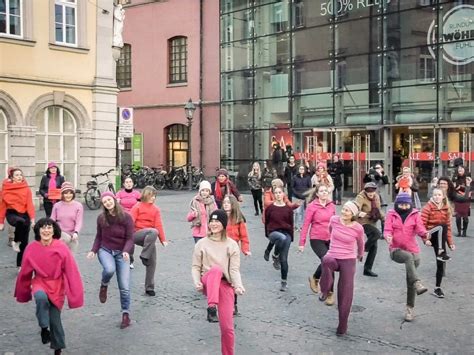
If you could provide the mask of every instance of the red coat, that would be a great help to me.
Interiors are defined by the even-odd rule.
[[[22,261],[22,268],[17,278],[14,296],[19,303],[25,303],[31,300],[34,293],[41,290],[47,294],[48,298],[57,308],[61,310],[64,304],[65,296],[67,296],[69,308],[78,308],[82,306],[84,302],[84,292],[82,280],[74,257],[66,244],[59,240],[53,240],[49,246],[43,246],[40,241],[35,241],[29,244],[25,250]]]
[[[451,213],[448,205],[446,203],[443,207],[439,208],[430,200],[422,209],[421,217],[424,225],[428,230],[440,225],[447,225],[447,237],[448,245],[450,246],[454,244],[453,242],[451,228]]]
[[[1,196],[2,195],[0,206],[0,223],[4,223],[7,208],[8,209],[12,209],[20,213],[27,213],[31,220],[35,218],[35,209],[33,203],[31,190],[25,180],[19,183],[14,183],[8,179],[3,180]]]

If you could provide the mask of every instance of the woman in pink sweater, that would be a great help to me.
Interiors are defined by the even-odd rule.
[[[84,294],[83,285],[79,271],[73,255],[65,244],[58,240],[61,236],[61,231],[57,223],[49,218],[42,218],[34,226],[35,241],[27,246],[23,259],[22,268],[17,278],[14,296],[18,302],[23,303],[29,302],[34,297],[36,304],[36,314],[41,331],[42,344],[51,343],[51,348],[55,350],[55,354],[60,354],[65,347],[65,335],[61,320],[61,312],[67,295],[69,309],[82,307],[84,300]]]
[[[187,216],[187,221],[191,223],[192,233],[195,243],[196,243],[202,238],[207,236],[208,230],[208,220],[210,213],[217,209],[217,206],[213,196],[211,194],[211,185],[208,181],[204,180],[200,183],[198,195],[194,196],[190,203],[190,210]]]
[[[308,198],[308,204],[303,225],[300,236],[299,245],[299,251],[302,252],[304,251],[308,229],[310,232],[310,245],[312,249],[321,261],[329,249],[330,238],[329,227],[330,218],[335,214],[335,204],[330,198],[330,192],[327,186],[323,185],[319,185],[310,191]],[[309,277],[309,282],[311,290],[315,293],[319,293],[319,280],[321,276],[322,269],[320,264],[313,275]],[[331,290],[325,302],[328,305],[334,305],[333,291]]]
[[[348,319],[352,304],[354,289],[354,279],[356,268],[356,258],[361,262],[364,254],[364,229],[359,223],[355,221],[359,211],[358,206],[352,201],[348,201],[343,206],[341,212],[341,216],[335,216],[331,217],[329,225],[331,232],[330,247],[322,262],[322,274],[320,282],[321,294],[319,298],[321,301],[325,301],[332,289],[334,282],[334,272],[339,270],[339,276],[337,292],[338,300],[339,324],[336,333],[338,335],[344,335],[347,330]]]
[[[416,240],[416,234],[423,238],[425,245],[431,245],[429,238],[429,234],[423,224],[419,211],[413,208],[412,199],[410,193],[402,192],[397,195],[394,205],[394,209],[388,211],[385,221],[384,236],[389,245],[390,256],[393,261],[401,264],[405,264],[406,271],[407,291],[407,301],[405,317],[405,321],[412,321],[414,317],[415,294],[420,295],[426,292],[427,288],[423,286],[417,274],[416,270],[420,263],[420,250]]]
[[[117,192],[116,196],[117,200],[125,212],[130,213],[131,209],[140,201],[140,191],[133,189],[134,183],[131,177],[126,177],[123,183],[123,189]]]

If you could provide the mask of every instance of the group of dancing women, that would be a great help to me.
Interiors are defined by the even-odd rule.
[[[308,279],[310,288],[326,306],[333,306],[337,301],[339,318],[336,335],[346,335],[353,297],[356,262],[364,262],[363,276],[378,277],[373,268],[379,239],[386,239],[391,260],[405,265],[407,288],[405,321],[414,321],[415,297],[428,291],[418,276],[417,269],[420,264],[420,250],[416,237],[420,237],[424,244],[433,248],[436,260],[436,283],[432,293],[439,298],[445,297],[441,284],[449,253],[455,249],[451,223],[452,216],[456,215],[457,237],[466,237],[471,197],[471,180],[461,165],[454,181],[444,176],[433,180],[430,199],[421,210],[415,208],[415,179],[411,176],[397,178],[399,189],[392,208],[386,212],[377,182],[367,181],[355,199],[340,203],[340,193],[334,194],[334,183],[324,164],[319,164],[313,178],[309,177],[306,166],[294,167],[290,182],[278,178],[268,169],[261,170],[257,161],[247,177],[254,201],[255,215],[261,215],[268,244],[263,255],[281,275],[279,291],[286,292],[289,288],[289,250],[295,237],[299,237],[298,252],[304,252],[307,239],[320,262],[315,262],[315,271]],[[12,247],[17,253],[18,273],[14,295],[18,302],[27,302],[34,299],[42,344],[49,344],[57,355],[65,348],[65,334],[61,321],[61,313],[66,297],[70,308],[80,308],[84,302],[84,290],[81,275],[75,259],[81,232],[83,216],[82,204],[75,200],[75,187],[60,175],[57,165],[51,161],[42,181],[40,192],[43,197],[46,216],[36,222],[31,192],[20,168],[11,168],[2,185],[0,212],[0,229],[4,228],[5,218],[14,231]],[[197,194],[191,200],[186,218],[191,225],[191,235],[195,243],[192,258],[191,276],[196,290],[207,298],[207,321],[220,325],[222,354],[234,355],[234,316],[239,314],[236,296],[246,294],[240,271],[240,254],[251,255],[246,219],[240,208],[242,197],[226,169],[218,169],[215,182],[201,181]],[[95,239],[87,255],[88,260],[97,257],[102,269],[98,293],[99,303],[107,303],[110,280],[116,274],[120,298],[121,316],[120,329],[131,326],[130,307],[130,273],[134,267],[135,246],[142,247],[138,258],[145,268],[145,295],[155,297],[155,273],[157,261],[157,242],[167,246],[160,210],[156,205],[157,191],[149,185],[140,192],[134,189],[132,179],[127,177],[117,195],[107,191],[101,195],[102,212],[98,215]],[[35,242],[28,244],[28,232],[33,225]],[[336,204],[343,204],[340,213],[336,214]],[[335,284],[336,272],[338,276],[337,288]]]

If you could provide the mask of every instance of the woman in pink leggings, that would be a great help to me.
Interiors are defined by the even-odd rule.
[[[364,254],[364,232],[363,227],[354,219],[357,217],[359,210],[358,206],[352,201],[348,201],[343,206],[341,212],[341,216],[335,216],[331,217],[329,224],[331,235],[329,250],[323,258],[322,263],[322,274],[320,282],[321,294],[319,297],[320,301],[325,301],[332,289],[334,282],[334,272],[339,271],[339,277],[337,291],[337,295],[339,318],[339,324],[336,333],[338,335],[344,335],[347,330],[348,319],[352,304],[354,288],[354,279],[356,268],[356,257],[361,262]]]
[[[210,322],[219,322],[221,333],[221,349],[223,355],[234,355],[234,326],[233,322],[234,300],[234,293],[238,295],[243,295],[245,290],[242,284],[240,272],[240,249],[237,243],[230,238],[226,238],[226,229],[228,217],[224,210],[219,209],[212,212],[209,218],[209,233],[207,237],[203,238],[197,242],[194,249],[192,267],[192,274],[195,287],[197,291],[202,292],[207,296],[208,305],[207,312],[207,320]]]

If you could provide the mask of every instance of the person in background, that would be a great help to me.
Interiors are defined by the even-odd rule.
[[[211,194],[211,185],[208,181],[204,180],[200,182],[198,194],[194,196],[190,203],[190,210],[187,216],[187,221],[191,223],[192,233],[195,243],[196,243],[202,238],[206,237],[208,232],[208,220],[210,215],[217,207],[214,198]]]
[[[53,206],[56,202],[60,200],[60,196],[58,193],[58,198],[51,198],[53,192],[60,189],[65,180],[64,176],[62,176],[58,167],[56,163],[50,162],[48,165],[47,169],[41,180],[39,190],[40,194],[43,198],[43,204],[46,216],[47,217],[51,216]]]
[[[316,186],[317,185],[323,185],[327,187],[330,193],[330,197],[332,200],[332,193],[334,189],[334,183],[326,168],[325,164],[320,162],[319,164],[318,162],[317,168],[315,174],[311,177],[311,181],[312,187]]]
[[[306,172],[305,166],[301,165],[298,168],[298,174],[294,176],[292,188],[295,199],[296,197],[295,203],[299,205],[295,212],[295,226],[297,231],[300,231],[302,226],[305,210],[305,194],[312,188],[311,182],[311,178]]]
[[[23,260],[23,266],[17,278],[14,295],[18,303],[26,303],[34,298],[36,305],[36,315],[41,331],[41,339],[43,344],[49,343],[55,355],[62,354],[62,349],[66,348],[64,331],[61,320],[61,311],[67,296],[68,306],[72,309],[82,307],[84,302],[84,289],[79,269],[71,252],[66,245],[58,240],[61,236],[61,231],[57,223],[49,218],[41,218],[34,227],[35,241],[26,248]]]
[[[83,220],[83,205],[75,200],[75,191],[71,182],[64,182],[61,187],[61,201],[54,204],[51,216],[52,219],[57,222],[61,229],[61,240],[65,242],[72,252],[77,252],[79,234],[82,228]]]
[[[263,189],[264,193],[272,188],[272,181],[277,178],[276,170],[275,170],[271,168],[270,163],[264,162],[263,166],[262,177],[262,181]]]
[[[470,211],[471,199],[471,193],[466,186],[460,185],[456,190],[456,198],[454,202],[454,208],[456,219],[457,233],[457,237],[467,237],[467,230],[469,222]]]
[[[339,158],[338,153],[333,156],[332,162],[328,168],[328,172],[332,179],[334,186],[332,193],[332,199],[336,205],[341,205],[342,201],[342,193],[343,181],[342,177],[344,169],[343,165]]]
[[[260,168],[260,164],[258,162],[254,162],[252,166],[252,170],[248,173],[248,181],[249,185],[252,195],[254,204],[255,212],[255,216],[259,216],[259,212],[263,214],[263,200],[262,196],[263,192],[262,185],[262,173]]]
[[[228,170],[221,168],[216,172],[216,176],[217,180],[211,184],[212,194],[214,197],[218,208],[220,209],[222,205],[222,201],[225,196],[229,194],[233,195],[237,198],[239,202],[243,202],[242,197],[235,184],[230,180]]]
[[[139,190],[133,189],[134,185],[133,179],[130,177],[126,177],[123,183],[123,188],[117,192],[116,196],[117,200],[125,212],[130,213],[131,209],[140,201],[141,194]]]
[[[292,201],[293,195],[292,185],[294,176],[297,174],[298,167],[295,162],[295,158],[294,155],[290,155],[288,161],[286,168],[285,166],[284,175],[284,181],[287,187],[287,195],[289,200]]]
[[[397,189],[397,193],[404,192],[409,193],[412,197],[413,202],[415,207],[420,210],[421,208],[421,203],[418,194],[419,186],[417,181],[415,177],[412,173],[410,167],[404,167],[402,170],[402,174],[396,177],[395,189]]]

